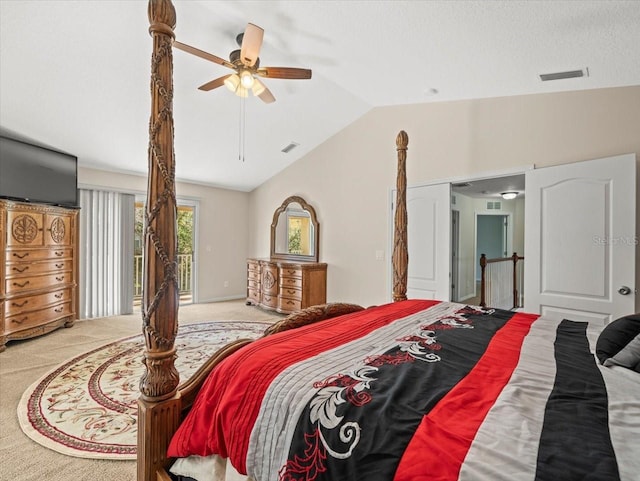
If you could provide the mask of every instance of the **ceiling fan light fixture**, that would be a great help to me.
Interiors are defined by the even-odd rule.
[[[247,89],[251,89],[253,86],[255,82],[255,80],[253,76],[250,71],[246,70],[243,70],[240,74],[240,82],[243,88]]]
[[[254,96],[258,96],[262,94],[265,91],[266,87],[259,79],[255,78],[254,77],[254,82],[252,87],[251,89],[254,95]]]
[[[510,191],[512,192],[505,192],[501,193],[502,198],[505,200],[511,200],[516,198],[518,194],[517,192]]]
[[[224,84],[230,91],[235,92],[240,84],[240,79],[238,75],[237,74],[233,74],[229,76],[224,80]]]
[[[248,89],[247,89],[241,85],[240,85],[235,92],[237,96],[244,98],[248,97]]]

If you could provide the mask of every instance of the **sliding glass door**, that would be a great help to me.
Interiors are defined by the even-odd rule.
[[[196,222],[196,202],[178,199],[177,214],[177,226],[178,248],[177,261],[180,304],[194,303],[195,277],[195,266],[194,262]],[[136,199],[135,209],[134,246],[134,305],[139,306],[142,300],[143,280],[144,232],[144,199]]]

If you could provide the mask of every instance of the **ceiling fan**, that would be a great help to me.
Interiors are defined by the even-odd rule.
[[[280,67],[260,67],[259,53],[263,40],[264,30],[256,25],[248,23],[245,31],[237,36],[236,40],[240,48],[230,53],[229,61],[180,42],[174,41],[174,47],[202,58],[235,70],[235,73],[220,77],[206,83],[199,87],[200,90],[209,91],[224,85],[240,97],[247,97],[249,90],[266,103],[274,102],[275,98],[269,89],[257,77],[284,79],[310,79],[312,75],[311,69]]]

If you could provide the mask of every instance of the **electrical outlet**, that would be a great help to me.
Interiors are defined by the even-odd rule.
[[[225,287],[223,288],[228,288],[229,286],[229,281],[224,281],[223,286]]]
[[[379,261],[385,260],[384,259],[384,251],[382,250],[376,250],[375,253],[375,259]]]

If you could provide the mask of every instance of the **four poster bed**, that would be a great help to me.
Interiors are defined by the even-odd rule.
[[[237,341],[221,349],[190,379],[180,385],[174,365],[178,301],[175,259],[175,204],[172,105],[172,43],[176,17],[170,0],[149,0],[149,14],[153,43],[149,159],[143,323],[146,373],[140,381],[138,457],[138,481],[170,480],[169,465],[179,475],[199,479],[223,480],[227,458],[237,471],[250,474],[254,480],[514,480],[632,480],[640,471],[640,366],[617,356],[633,345],[640,317],[624,325],[625,339],[593,332],[587,323],[542,318],[537,315],[427,300],[406,300],[407,270],[406,160],[407,134],[400,131],[396,140],[398,168],[393,267],[393,303],[366,309],[352,304],[329,304],[308,308],[273,324],[258,341]],[[597,335],[598,359],[618,366],[602,367],[593,355]]]

